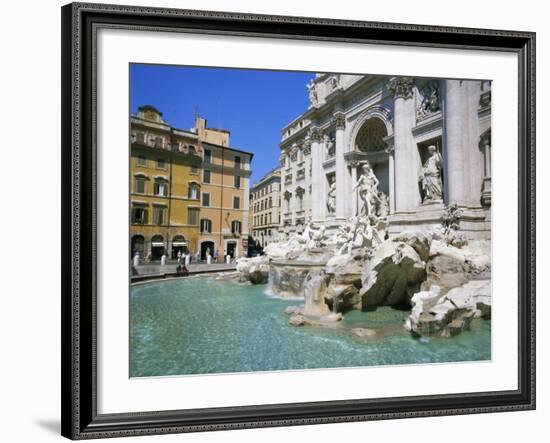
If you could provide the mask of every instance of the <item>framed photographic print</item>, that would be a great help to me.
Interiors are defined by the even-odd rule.
[[[533,33],[138,7],[74,3],[62,7],[63,272],[62,277],[62,434],[71,439],[93,438],[533,409],[535,405],[535,66]]]

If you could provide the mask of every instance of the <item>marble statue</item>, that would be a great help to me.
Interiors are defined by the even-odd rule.
[[[327,134],[324,135],[325,153],[325,157],[328,159],[334,157],[336,152],[335,141]]]
[[[423,166],[422,175],[420,178],[423,196],[423,202],[438,200],[441,200],[443,196],[441,175],[442,165],[442,158],[436,147],[433,145],[428,146],[428,152],[429,156]]]
[[[311,240],[311,246],[309,249],[315,248],[316,249],[322,248],[325,244],[324,243],[327,237],[326,233],[326,229],[324,225],[321,225],[318,230],[314,231]]]
[[[352,189],[354,191],[358,189],[360,198],[363,203],[363,206],[361,215],[365,216],[370,215],[377,215],[376,207],[377,209],[382,203],[378,190],[379,182],[368,161],[364,161],[362,168],[362,173]]]
[[[318,100],[317,92],[316,89],[315,84],[313,80],[311,80],[307,85],[307,87],[309,95],[310,106],[313,106],[317,104]]]
[[[363,248],[377,246],[383,241],[375,225],[376,218],[374,216],[370,217],[353,217],[350,221],[340,228],[336,236],[336,242],[339,247],[336,253],[338,255],[351,255],[353,251]]]
[[[327,204],[326,202],[328,214],[332,214],[331,215],[335,213],[336,205],[336,184],[335,179],[333,176],[331,179],[329,190],[327,196]]]

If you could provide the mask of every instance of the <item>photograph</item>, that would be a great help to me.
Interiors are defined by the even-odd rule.
[[[225,67],[129,63],[128,208],[128,241],[129,321],[129,378],[353,368],[395,365],[423,365],[492,361],[492,331],[491,104],[492,80],[333,72],[311,72]]]

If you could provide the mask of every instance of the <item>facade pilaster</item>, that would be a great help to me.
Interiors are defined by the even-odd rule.
[[[335,177],[336,175],[336,209],[335,214],[337,220],[345,220],[345,201],[346,197],[345,186],[345,164],[344,153],[345,147],[344,142],[345,117],[344,113],[340,112],[335,115],[333,120],[335,128],[335,140],[336,150],[335,154],[336,170]]]
[[[312,127],[309,135],[311,142],[311,154],[312,170],[311,183],[312,189],[311,198],[312,220],[316,222],[322,221],[324,217],[324,207],[322,206],[321,193],[322,165],[322,157],[323,153],[322,148],[322,133],[319,127]]]
[[[395,212],[414,210],[419,207],[421,200],[418,186],[419,164],[419,154],[414,139],[412,131],[415,124],[415,105],[413,97],[413,91],[414,83],[412,79],[407,77],[400,77],[390,80],[389,89],[393,93],[395,101],[394,106],[394,173],[398,178],[395,184]]]

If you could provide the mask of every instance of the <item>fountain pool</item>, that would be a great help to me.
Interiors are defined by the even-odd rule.
[[[215,280],[207,277],[152,282],[131,287],[130,296],[130,376],[135,377],[307,369],[487,360],[491,359],[491,321],[474,320],[470,330],[450,339],[435,338],[428,341],[417,340],[404,330],[403,325],[407,312],[384,307],[371,312],[352,311],[347,313],[338,328],[332,329],[309,326],[294,327],[287,324],[288,318],[283,312],[286,307],[300,304],[300,301],[279,299],[265,294],[266,285],[247,286]],[[376,329],[381,337],[366,341],[350,334],[349,329],[357,327]]]

